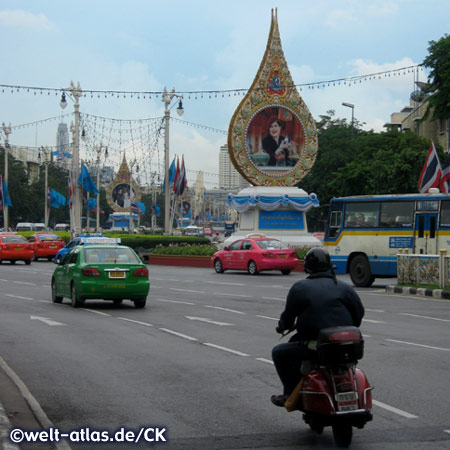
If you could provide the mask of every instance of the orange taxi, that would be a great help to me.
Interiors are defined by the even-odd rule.
[[[33,259],[36,261],[40,258],[45,258],[51,261],[59,250],[65,246],[65,242],[62,238],[55,234],[46,232],[47,233],[41,232],[36,233],[29,237],[29,241],[33,247],[34,255]]]
[[[16,233],[6,232],[0,232],[0,264],[4,261],[10,261],[11,264],[14,264],[18,261],[23,261],[25,264],[29,265],[34,257],[33,246],[29,243],[25,237]]]

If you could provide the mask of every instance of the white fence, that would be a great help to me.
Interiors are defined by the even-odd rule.
[[[439,288],[443,289],[450,286],[449,267],[449,258],[447,255],[447,250],[440,250],[440,254],[438,255],[408,254],[408,250],[401,250],[397,256],[397,270],[398,284],[435,285],[439,285]]]

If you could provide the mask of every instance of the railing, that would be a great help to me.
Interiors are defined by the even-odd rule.
[[[447,256],[447,250],[441,249],[439,255],[409,254],[407,249],[400,249],[397,255],[397,272],[398,284],[433,285],[438,285],[441,290],[450,286],[449,265],[449,261],[450,257]]]

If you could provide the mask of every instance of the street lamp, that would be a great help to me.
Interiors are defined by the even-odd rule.
[[[46,230],[48,227],[49,219],[49,215],[48,192],[48,162],[49,164],[48,155],[49,151],[47,148],[41,147],[43,154],[43,162],[45,169],[45,183],[44,191],[45,199],[44,206],[45,204],[44,213],[44,223]],[[40,165],[42,163],[42,159],[41,152],[40,150],[38,154],[38,159]]]
[[[5,136],[4,157],[4,182],[7,187],[8,185],[8,156],[9,140],[9,136],[11,133],[11,123],[7,127],[3,121],[2,128]],[[9,207],[3,201],[3,209],[4,227],[4,231],[8,231],[9,221]]]
[[[355,106],[356,105],[344,102],[341,104],[346,107],[348,107],[352,109],[351,129],[351,136],[353,140],[354,128],[354,108]]]
[[[131,165],[130,163],[129,178],[129,200],[130,204],[129,209],[129,227],[128,229],[129,233],[132,233],[134,229],[134,221],[132,208],[132,204],[135,203],[136,202],[136,198],[134,197],[134,203],[133,201],[133,196],[132,175],[132,171],[134,166],[136,165],[136,171],[138,174],[139,170],[139,164],[138,166],[136,159]]]
[[[82,95],[82,91],[79,82],[76,87],[71,80],[70,87],[63,90],[60,103],[60,106],[63,110],[67,105],[66,94],[68,94],[74,103],[74,110],[75,124],[72,123],[70,128],[73,138],[73,143],[71,181],[73,193],[71,216],[71,232],[72,238],[81,234],[81,188],[78,184],[78,180],[80,172],[79,147],[80,146],[79,137],[79,99]]]
[[[100,143],[100,144],[97,148],[97,186],[98,192],[97,196],[96,217],[96,232],[100,232],[100,159],[102,148],[102,143]],[[105,150],[105,161],[108,155],[108,148],[104,146]]]
[[[168,93],[165,87],[162,99],[165,105],[165,112],[164,116],[165,120],[165,152],[164,156],[165,172],[164,191],[165,189],[165,201],[164,224],[164,229],[166,234],[168,234],[170,229],[169,224],[170,197],[169,184],[169,132],[170,110],[169,106],[172,101],[174,97],[180,98],[177,110],[178,115],[181,116],[184,111],[181,100],[182,96],[176,94],[174,87],[170,93]]]

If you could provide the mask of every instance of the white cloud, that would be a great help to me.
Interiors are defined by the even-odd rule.
[[[5,10],[0,12],[0,25],[7,27],[22,28],[29,29],[33,31],[52,31],[56,30],[56,26],[50,21],[47,18],[44,14],[33,14],[29,12],[21,10]]]

